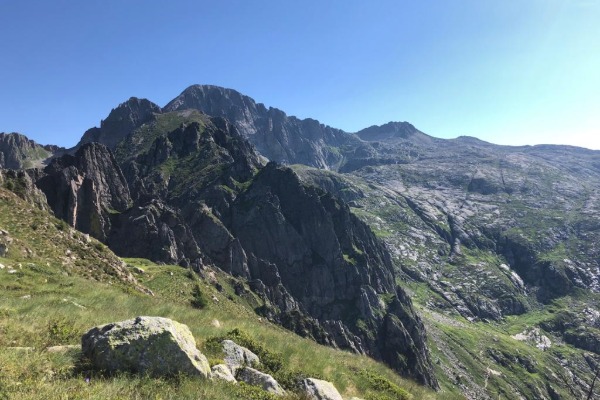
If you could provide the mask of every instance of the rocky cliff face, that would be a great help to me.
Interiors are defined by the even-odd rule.
[[[281,110],[274,108],[266,108],[262,103],[257,103],[251,98],[231,89],[207,85],[195,85],[188,88],[163,108],[166,112],[189,109],[196,109],[208,115],[223,117],[235,125],[239,132],[253,144],[261,154],[273,161],[290,164],[300,163],[326,169],[337,169],[344,159],[344,151],[339,148],[348,145],[355,145],[361,141],[355,136],[322,124],[312,119],[301,120],[292,116],[288,116]]]
[[[224,120],[215,119],[202,126],[196,122],[185,123],[171,132],[157,138],[148,149],[124,162],[124,168],[134,191],[135,207],[117,217],[120,229],[116,230],[108,242],[118,253],[145,258],[149,254],[156,260],[187,265],[191,264],[198,268],[206,263],[214,264],[227,271],[243,273],[245,269],[245,257],[237,241],[218,218],[227,212],[239,185],[252,178],[253,173],[260,164],[260,160],[247,143],[238,136]],[[130,238],[126,245],[122,238]]]
[[[40,171],[36,169],[26,170],[28,171],[11,169],[7,170],[0,169],[0,185],[4,188],[9,190],[16,194],[21,198],[37,208],[47,211],[49,210],[49,206],[45,194],[35,185]]]
[[[328,340],[338,346],[369,354],[386,361],[400,371],[430,386],[437,387],[425,344],[424,328],[412,309],[410,301],[400,288],[396,288],[390,256],[368,227],[349,212],[348,206],[316,188],[304,186],[292,170],[271,163],[258,173],[248,190],[239,195],[232,208],[231,231],[239,240],[249,259],[249,272],[254,285],[286,316],[297,310],[315,318],[329,335]]]
[[[55,159],[44,169],[44,173],[37,178],[37,185],[46,195],[48,203],[56,216],[66,221],[72,226],[85,233],[89,233],[100,240],[105,241],[110,233],[111,223],[111,215],[123,212],[131,206],[131,198],[127,183],[111,152],[104,145],[97,143],[91,143],[80,147],[74,156],[68,155]]]
[[[53,148],[46,148],[29,139],[25,136],[17,133],[0,133],[0,168],[9,169],[18,169],[35,167],[40,165],[52,156]]]

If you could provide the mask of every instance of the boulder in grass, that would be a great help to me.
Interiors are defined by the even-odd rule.
[[[165,376],[181,374],[206,378],[210,377],[211,373],[210,366],[205,356],[197,350],[193,335],[187,326],[166,318],[141,316],[134,319],[109,324],[93,328],[82,337],[82,352],[92,363],[96,368],[111,373],[119,371],[125,371],[156,376]]]
[[[237,379],[250,385],[257,386],[270,393],[276,395],[281,396],[285,395],[285,391],[280,385],[272,376],[259,371],[249,367],[244,367],[239,370],[237,374]]]
[[[302,386],[303,390],[309,399],[314,400],[344,400],[340,394],[333,384],[327,381],[311,378],[307,378],[302,381]]]
[[[230,340],[224,340],[221,342],[225,363],[230,369],[235,376],[237,370],[245,366],[251,367],[256,366],[260,363],[259,357],[247,348],[241,346]]]
[[[233,383],[237,383],[237,382],[234,376],[228,366],[224,364],[216,364],[218,365],[214,365],[211,369],[213,379],[218,379]]]

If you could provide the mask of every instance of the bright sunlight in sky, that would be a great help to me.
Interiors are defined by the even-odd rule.
[[[191,84],[213,84],[233,88],[261,102],[302,118],[310,117],[351,132],[388,121],[408,121],[430,135],[447,138],[466,135],[501,144],[561,143],[600,149],[600,0],[454,1],[427,0],[419,1],[285,1],[275,0],[173,1],[169,3],[143,0],[67,1],[0,1],[0,83],[0,132],[18,131],[41,143],[73,146],[87,128],[97,125],[115,106],[132,96],[145,97],[163,106]]]

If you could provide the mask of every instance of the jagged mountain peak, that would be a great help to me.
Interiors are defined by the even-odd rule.
[[[0,141],[7,143],[13,143],[19,145],[36,145],[37,143],[21,133],[13,132],[10,133],[0,132]]]
[[[358,145],[361,141],[354,135],[325,125],[313,119],[301,119],[291,116],[280,110],[257,102],[253,99],[234,90],[212,85],[192,85],[186,89],[177,97],[164,107],[164,112],[188,109],[196,109],[211,116],[223,117],[230,121],[244,137],[248,138],[256,147],[260,153],[270,160],[288,164],[300,163],[326,169],[338,169],[344,160],[344,156],[337,148],[347,145]]]
[[[177,107],[176,100],[182,96],[196,94],[213,95],[219,95],[232,97],[236,97],[236,96],[249,98],[253,101],[255,101],[248,96],[243,94],[237,90],[216,85],[208,84],[193,84],[184,89],[176,98],[172,100],[164,107],[165,111],[173,111]]]
[[[154,103],[146,99],[132,97],[112,110],[106,119],[101,121],[100,127],[95,127],[87,130],[76,147],[77,148],[88,142],[99,142],[104,144],[109,148],[114,149],[118,143],[129,135],[133,130],[152,119],[154,115],[162,112],[161,108]]]
[[[249,97],[234,89],[221,86],[217,85],[207,84],[192,84],[184,89],[180,94],[180,96],[182,95],[199,92],[208,93],[216,93],[246,97]],[[168,108],[168,104],[165,108]]]
[[[257,132],[250,127],[253,119],[253,115],[263,113],[267,111],[264,105],[257,103],[251,98],[235,90],[213,85],[204,85],[196,84],[188,87],[178,96],[167,104],[164,108],[164,112],[169,112],[187,109],[196,109],[211,116],[219,116],[239,121],[240,126],[243,122],[246,128],[244,133],[249,134],[253,134]]]

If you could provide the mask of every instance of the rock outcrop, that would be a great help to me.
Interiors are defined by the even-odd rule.
[[[218,379],[223,380],[227,382],[233,383],[237,383],[237,381],[235,377],[228,366],[224,364],[217,364],[211,368],[212,376],[214,379]]]
[[[29,139],[25,136],[17,133],[0,133],[0,169],[19,169],[36,167],[41,165],[52,156],[53,151],[38,144],[34,141]]]
[[[160,200],[153,200],[143,205],[136,204],[124,212],[110,216],[112,221],[110,234],[106,239],[107,245],[118,254],[123,257],[141,257],[151,259],[155,261],[173,264],[194,265],[197,269],[202,263],[201,252],[191,230],[177,210],[167,205]]]
[[[313,378],[308,378],[303,380],[301,386],[303,391],[310,400],[344,400],[340,394],[333,384],[327,381],[317,379]]]
[[[275,318],[285,326],[309,337],[314,328],[306,330],[306,324],[315,324],[326,332],[326,336],[313,336],[316,340],[382,358],[399,371],[433,387],[437,386],[425,344],[424,327],[414,312],[409,299],[395,284],[390,255],[366,225],[350,212],[348,206],[316,188],[303,185],[291,169],[270,163],[255,176],[251,186],[237,197],[232,209],[231,231],[239,240],[249,259],[249,278],[262,284],[255,284],[256,290],[280,310]],[[383,298],[396,299],[387,305]]]
[[[45,194],[37,187],[36,182],[40,174],[40,170],[36,169],[22,170],[0,170],[0,185],[11,191],[24,200],[42,210],[49,210],[49,206]]]
[[[242,346],[241,346],[230,340],[225,340],[221,343],[224,356],[225,363],[232,373],[235,375],[239,369],[246,366],[253,367],[258,366],[260,363],[259,357],[248,349]]]
[[[36,184],[45,194],[49,204],[55,215],[82,232],[90,234],[101,241],[105,241],[110,231],[111,225],[111,215],[120,213],[128,209],[132,202],[127,183],[111,152],[104,145],[97,143],[91,143],[80,147],[74,155],[67,155],[54,159],[44,170],[44,174],[38,177]]]
[[[238,380],[246,383],[250,385],[261,387],[261,388],[269,393],[279,396],[285,395],[285,391],[277,381],[270,375],[249,367],[244,367],[238,371],[236,376]]]
[[[382,359],[392,367],[400,371],[410,371],[406,374],[414,377],[419,381],[431,387],[437,388],[437,381],[433,373],[426,344],[425,326],[412,307],[412,303],[406,294],[399,289],[396,297],[392,301],[384,318],[382,326],[379,331],[378,341]],[[401,353],[397,352],[402,349]]]
[[[132,372],[157,376],[167,376],[181,374],[209,378],[211,373],[210,367],[205,356],[197,350],[195,340],[191,332],[187,326],[166,318],[156,317],[139,317],[135,319],[99,326],[92,329],[82,337],[82,352],[91,362],[95,368],[110,373],[119,371]]]
[[[9,234],[7,231],[0,229],[0,257],[4,257],[8,254],[9,248],[13,241],[13,239]],[[1,269],[4,269],[5,267],[3,264]]]

